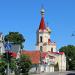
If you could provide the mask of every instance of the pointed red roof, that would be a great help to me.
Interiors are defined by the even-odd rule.
[[[43,18],[42,16],[40,24],[39,29],[43,30],[46,29],[44,20],[44,16]]]

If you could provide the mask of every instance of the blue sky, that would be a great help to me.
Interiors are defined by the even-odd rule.
[[[41,17],[40,12],[41,6],[43,5],[45,9],[45,23],[48,23],[48,25],[52,30],[51,36],[51,40],[56,42],[57,44],[57,49],[58,49],[63,46],[68,45],[75,45],[75,37],[72,37],[71,34],[74,33],[75,33],[75,0],[0,0],[0,31],[1,33],[2,31],[5,36],[8,32],[12,31],[16,31],[19,32],[23,34],[26,40],[24,44],[25,51],[26,50],[35,50],[36,46],[35,48],[36,40],[36,30],[38,29],[40,22]]]

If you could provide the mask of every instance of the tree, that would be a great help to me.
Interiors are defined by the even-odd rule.
[[[20,58],[19,58],[17,63],[19,71],[25,75],[28,75],[28,73],[31,67],[31,62],[30,58],[26,55],[25,54],[21,54]]]
[[[75,70],[75,46],[71,45],[66,46],[62,47],[58,50],[61,52],[64,52],[66,56],[66,59],[67,63],[66,61],[67,66],[67,70]]]
[[[5,75],[6,63],[3,61],[1,61],[0,64],[0,73],[1,75]]]
[[[13,57],[11,61],[13,62],[10,62],[10,68],[12,72],[14,71],[15,72],[17,66],[16,65],[16,59],[14,58]]]
[[[20,44],[21,46],[21,48],[23,48],[23,44],[22,44],[25,40],[23,36],[23,35],[18,32],[9,32],[9,34],[5,35],[4,39],[6,43],[7,42],[10,41],[8,42],[13,42],[15,44]]]
[[[12,53],[13,52],[8,51],[4,53],[3,54],[3,59],[8,62],[10,63],[12,58],[13,58]]]
[[[2,59],[4,61],[5,65],[6,73],[8,73],[10,69],[12,72],[15,71],[16,67],[16,60],[13,55],[12,52],[8,51],[7,50],[4,54],[3,52]],[[11,73],[9,73],[9,74],[10,74]]]

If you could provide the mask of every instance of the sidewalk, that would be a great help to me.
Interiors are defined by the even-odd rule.
[[[72,75],[70,74],[75,75],[75,71],[67,71],[61,72],[57,71],[59,72],[55,72],[43,73],[45,72],[41,73],[33,74],[28,74],[31,75]]]

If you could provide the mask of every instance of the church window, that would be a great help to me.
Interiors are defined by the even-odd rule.
[[[40,51],[42,51],[42,46],[40,46]]]
[[[40,36],[40,42],[42,42],[42,36]]]
[[[53,52],[53,48],[51,48],[51,52]]]

